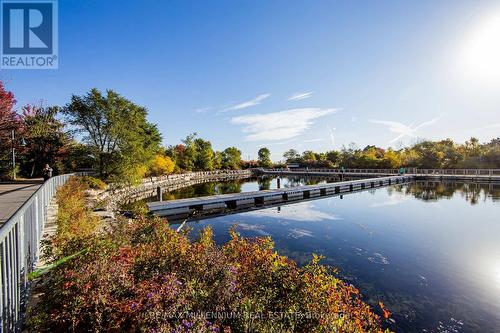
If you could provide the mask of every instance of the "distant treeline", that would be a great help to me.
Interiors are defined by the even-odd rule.
[[[286,163],[299,163],[303,166],[316,167],[374,168],[394,168],[405,167],[428,168],[500,168],[500,137],[485,143],[481,143],[475,138],[471,138],[463,144],[459,144],[450,139],[438,141],[423,141],[412,146],[397,150],[380,148],[375,146],[367,146],[361,150],[353,144],[340,150],[334,150],[323,153],[318,153],[311,151],[305,151],[301,154],[292,148],[283,154]]]

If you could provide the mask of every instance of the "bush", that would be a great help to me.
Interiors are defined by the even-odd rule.
[[[80,178],[80,181],[88,186],[89,188],[99,190],[105,190],[107,186],[105,182],[100,179],[93,177],[89,176],[85,176]]]
[[[130,213],[133,217],[137,217],[147,215],[149,211],[149,209],[146,202],[142,200],[138,201],[137,201],[125,204],[121,206],[122,211],[125,211]]]
[[[20,174],[19,170],[20,170],[18,165],[16,165],[15,169],[15,173],[14,170],[13,171],[12,166],[3,166],[0,164],[0,181],[1,180],[11,181],[14,180],[14,173],[18,178]],[[4,161],[0,161],[1,164]]]
[[[190,242],[186,234],[178,234],[162,219],[141,217],[135,220],[113,223],[106,232],[97,234],[91,243],[86,245],[86,253],[66,262],[48,273],[43,297],[34,310],[29,322],[32,331],[69,332],[135,331],[148,332],[375,332],[380,332],[380,320],[361,299],[359,292],[353,287],[341,281],[326,267],[319,265],[319,257],[315,256],[309,265],[300,269],[294,261],[275,253],[271,238],[244,239],[231,229],[231,240],[222,247],[217,246],[212,239],[212,231],[209,227],[203,230],[195,242]]]
[[[88,245],[92,240],[99,224],[99,219],[95,216],[93,216],[91,211],[86,204],[85,191],[89,186],[76,177],[71,177],[66,184],[59,188],[56,194],[56,199],[58,204],[57,225],[57,229],[55,234],[49,241],[49,245],[45,254],[48,258],[57,259],[73,253]]]
[[[170,157],[162,155],[156,155],[150,167],[150,175],[155,176],[160,176],[169,174],[173,172],[175,167],[175,164]]]

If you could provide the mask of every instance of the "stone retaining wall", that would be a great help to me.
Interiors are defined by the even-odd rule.
[[[192,172],[180,174],[174,174],[166,176],[146,178],[140,185],[132,187],[115,187],[111,186],[108,190],[102,192],[97,195],[97,200],[107,200],[106,211],[114,211],[118,210],[120,205],[125,203],[137,201],[149,197],[155,196],[157,187],[160,186],[165,191],[170,191],[190,186],[196,184],[217,181],[223,181],[239,179],[245,179],[251,177],[253,174],[252,170],[218,170],[214,171]]]

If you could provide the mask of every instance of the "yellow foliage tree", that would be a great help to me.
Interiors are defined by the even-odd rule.
[[[166,175],[172,173],[175,167],[175,163],[170,157],[162,155],[156,155],[150,167],[150,174],[153,176],[157,176]]]

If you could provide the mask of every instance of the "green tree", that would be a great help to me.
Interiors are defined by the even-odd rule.
[[[309,163],[313,162],[317,160],[316,155],[313,151],[307,150],[309,151],[304,151],[302,155],[302,160]]]
[[[326,154],[326,160],[330,162],[333,165],[331,166],[335,166],[338,164],[339,160],[340,154],[338,151],[332,150],[333,151],[328,151]]]
[[[84,134],[84,140],[89,146],[98,164],[98,169],[101,176],[106,178],[110,177],[129,182],[136,183],[144,176],[153,158],[160,149],[161,136],[156,126],[146,120],[147,110],[143,107],[137,105],[111,90],[107,90],[105,94],[94,88],[86,96],[79,96],[73,95],[69,104],[64,108],[64,112],[68,117],[71,124]]]
[[[197,137],[197,133],[191,133],[181,142],[183,143],[174,147],[170,146],[166,151],[166,154],[172,158],[182,170],[188,171],[199,170],[213,170],[215,167],[215,153],[212,148],[211,142]]]
[[[74,171],[80,169],[93,169],[96,164],[95,156],[92,153],[91,149],[88,145],[72,140],[66,145],[65,149],[67,152],[61,162],[63,167],[64,172],[70,171]]]
[[[265,147],[261,148],[260,148],[258,152],[258,162],[260,167],[268,168],[272,166],[272,162],[270,157],[270,153],[271,154],[269,149]]]
[[[214,157],[213,162],[214,169],[218,170],[222,168],[222,153],[218,151],[214,153]]]
[[[486,167],[493,168],[499,168],[500,166],[500,138],[495,138],[497,139],[493,139],[488,143],[482,146],[483,153],[482,156],[482,165],[485,165]]]
[[[301,161],[300,160],[300,154],[294,149],[290,149],[284,153],[283,156],[285,159],[287,163],[292,163]]]
[[[195,151],[196,151],[195,160],[195,170],[214,170],[214,152],[210,141],[207,141],[197,137],[194,141]]]
[[[184,170],[189,171],[195,170],[195,165],[197,152],[194,143],[197,133],[192,133],[187,136],[183,141],[183,148],[178,150],[183,152],[180,155],[180,165]]]
[[[225,169],[240,169],[241,159],[241,151],[235,147],[227,147],[222,153],[222,167]]]

